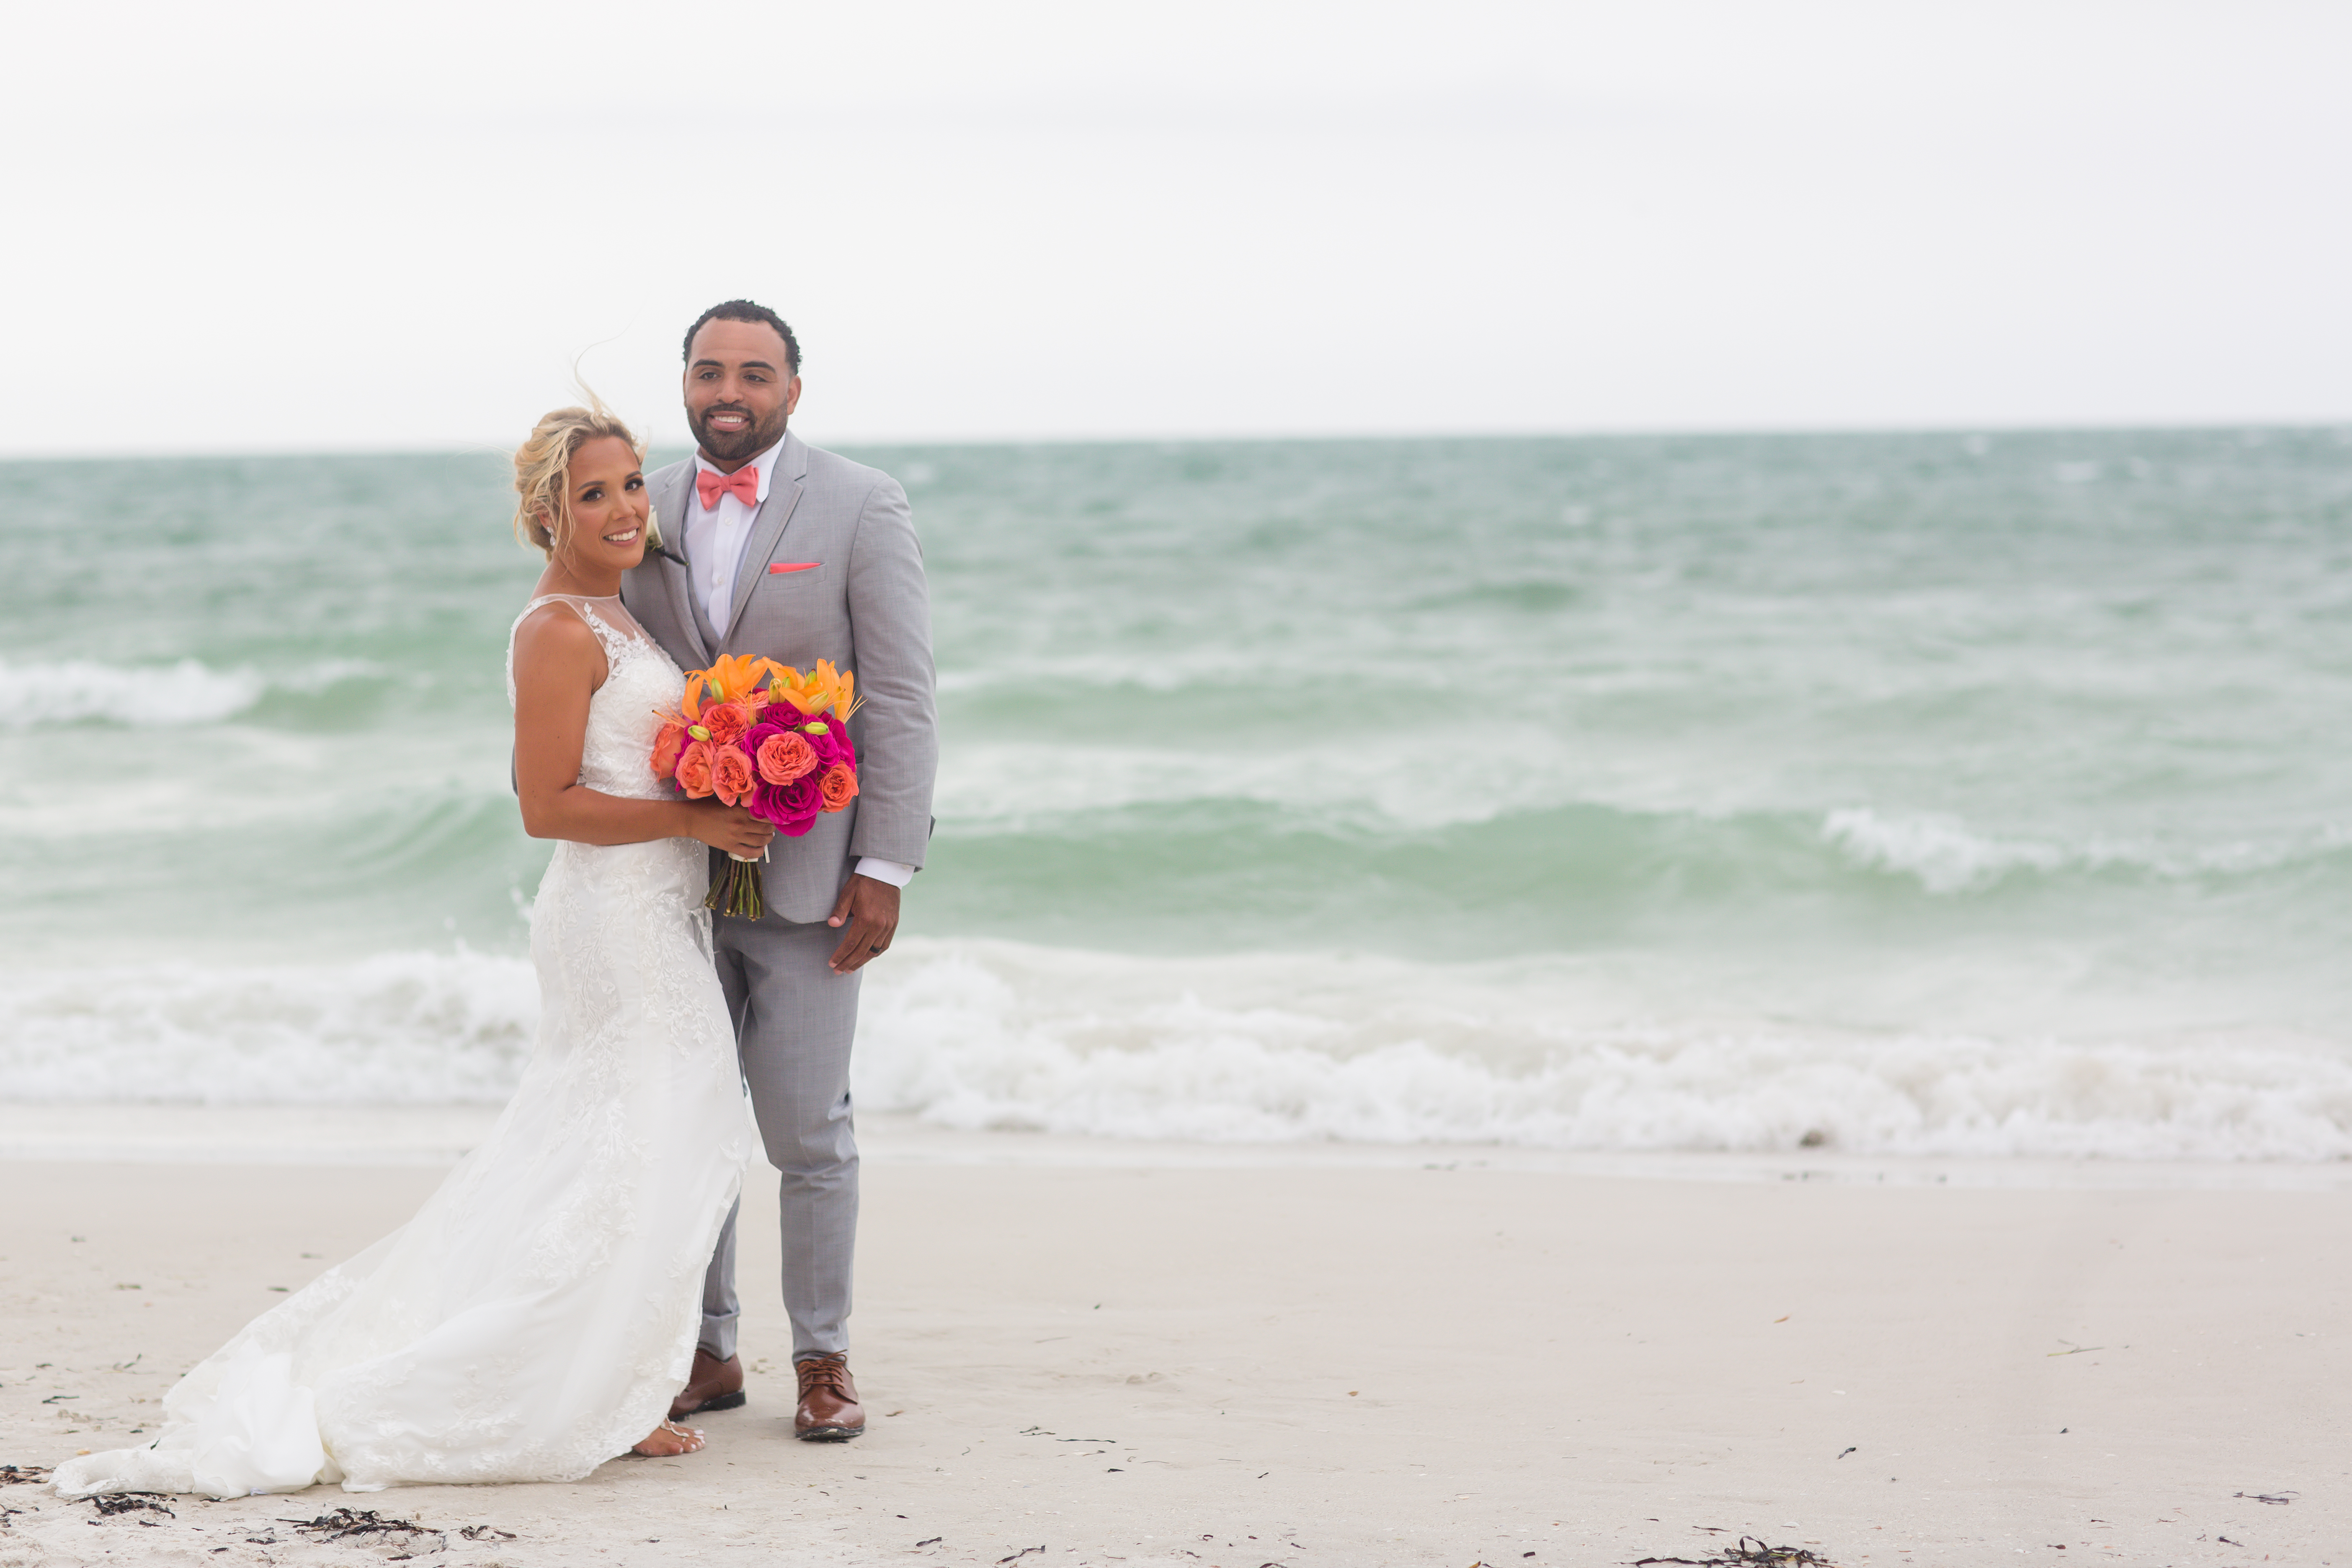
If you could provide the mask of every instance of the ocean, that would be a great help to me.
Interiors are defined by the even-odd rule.
[[[868,972],[856,1078],[859,1104],[954,1125],[1196,1140],[1453,1141],[1559,1148],[2313,1160],[2352,1155],[2352,430],[2252,429],[855,448],[907,484],[932,574],[943,730],[938,835],[894,952]],[[511,541],[504,458],[478,454],[0,463],[17,552],[0,581],[0,1099],[19,1102],[495,1103],[514,1084],[535,1024],[526,922],[548,847],[523,837],[508,787],[503,642],[541,563]]]

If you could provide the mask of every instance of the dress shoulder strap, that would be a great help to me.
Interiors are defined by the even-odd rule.
[[[510,709],[515,702],[514,661],[514,640],[522,622],[549,604],[562,604],[573,611],[593,630],[606,656],[608,669],[641,634],[616,600],[607,601],[570,595],[540,595],[529,601],[511,625],[506,659],[506,688]],[[614,625],[605,617],[604,607],[609,605],[613,612],[627,622],[626,627]]]
[[[581,595],[547,595],[534,597],[524,605],[510,626],[510,633],[533,613],[551,604],[565,605],[593,627],[600,626],[599,617],[588,607],[593,602]]]

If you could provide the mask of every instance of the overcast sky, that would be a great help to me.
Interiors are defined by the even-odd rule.
[[[0,451],[21,454],[508,446],[566,392],[571,364],[658,440],[680,441],[678,335],[705,304],[746,294],[791,319],[808,355],[800,427],[818,441],[2346,420],[2352,417],[2351,5],[2269,1],[1487,4],[877,4],[684,8],[611,4],[61,5],[14,10],[0,131],[7,217],[0,246]]]

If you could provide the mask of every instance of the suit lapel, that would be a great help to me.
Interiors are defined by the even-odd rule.
[[[693,605],[687,568],[669,559],[660,559],[657,573],[682,635],[700,658],[700,668],[708,668],[712,658]],[[687,503],[692,490],[694,466],[690,460],[655,499],[657,518],[663,522],[663,546],[683,561],[687,559]]]
[[[770,481],[769,493],[752,524],[739,567],[725,646],[732,646],[740,630],[750,598],[764,575],[800,499],[809,462],[807,447],[798,437],[788,432]]]

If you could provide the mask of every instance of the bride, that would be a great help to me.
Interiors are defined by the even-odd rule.
[[[54,1484],[68,1498],[130,1489],[245,1495],[337,1481],[352,1492],[404,1484],[576,1480],[625,1448],[651,1456],[694,1452],[702,1435],[663,1419],[691,1366],[705,1268],[755,1139],[701,906],[709,847],[755,855],[772,830],[739,808],[677,800],[647,767],[660,708],[677,702],[684,676],[621,607],[619,581],[656,538],[635,438],[601,406],[548,414],[516,456],[517,531],[547,552],[548,566],[513,629],[509,654],[518,792],[527,831],[559,841],[532,911],[531,951],[543,1001],[536,1047],[516,1093],[482,1144],[463,1159],[412,1221],[253,1321],[171,1390],[162,1435],[146,1447],[89,1455],[57,1467]]]

